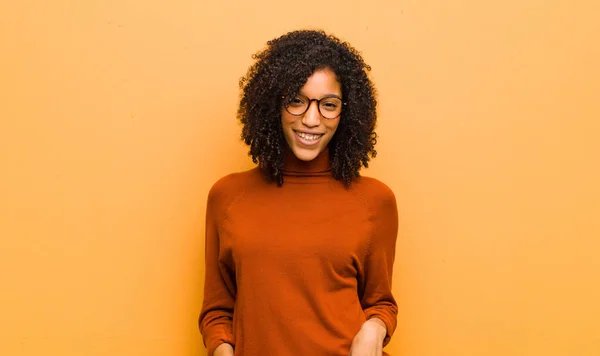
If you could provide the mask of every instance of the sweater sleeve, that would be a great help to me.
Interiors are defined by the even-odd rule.
[[[216,212],[219,205],[219,195],[214,187],[209,194],[206,217],[205,244],[205,279],[203,304],[199,320],[199,326],[209,356],[213,355],[215,349],[223,343],[228,343],[234,346],[234,339],[232,329],[232,323],[235,300],[235,279],[227,268],[221,261],[221,250]]]
[[[384,346],[388,344],[397,324],[397,304],[392,294],[391,287],[393,267],[398,229],[398,216],[396,202],[393,192],[385,186],[385,194],[380,195],[376,198],[373,219],[373,227],[371,239],[368,247],[364,263],[364,274],[362,284],[361,304],[367,319],[378,318],[384,322],[387,328],[387,334],[384,340]]]

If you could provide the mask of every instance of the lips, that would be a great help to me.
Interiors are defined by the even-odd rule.
[[[306,146],[310,146],[318,143],[323,136],[325,134],[305,133],[307,132],[295,131],[294,129],[295,136],[297,140],[298,141],[302,144]]]
[[[295,131],[296,134],[302,138],[309,141],[313,141],[318,139],[324,135],[322,134],[314,134],[297,131]]]

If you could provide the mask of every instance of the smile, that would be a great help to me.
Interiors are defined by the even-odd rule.
[[[318,144],[321,140],[323,138],[324,134],[314,134],[297,131],[294,130],[296,141],[301,145],[306,147],[310,146],[314,146]]]
[[[311,141],[315,141],[322,137],[324,135],[322,134],[312,134],[296,131],[294,131],[296,135],[305,140],[310,142]]]

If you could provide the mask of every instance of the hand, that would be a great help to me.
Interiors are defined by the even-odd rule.
[[[383,321],[377,318],[373,318],[364,322],[360,330],[356,335],[353,340],[350,351],[349,356],[382,356],[383,342],[387,333],[387,329]]]
[[[234,356],[234,351],[233,347],[229,344],[227,343],[223,343],[217,347],[213,353],[213,356]]]

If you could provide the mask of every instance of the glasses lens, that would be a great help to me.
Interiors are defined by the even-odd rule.
[[[326,118],[332,119],[337,117],[340,115],[342,107],[342,101],[337,98],[325,98],[321,100],[319,108],[322,115]]]
[[[331,119],[337,118],[341,113],[343,103],[339,98],[333,97],[321,99],[319,103],[319,112],[324,118]],[[308,110],[311,100],[303,95],[299,94],[286,100],[285,107],[290,114],[298,116],[303,115]]]
[[[289,113],[293,115],[301,115],[306,111],[309,104],[309,102],[308,98],[302,95],[297,95],[288,100],[286,104],[286,108]]]

